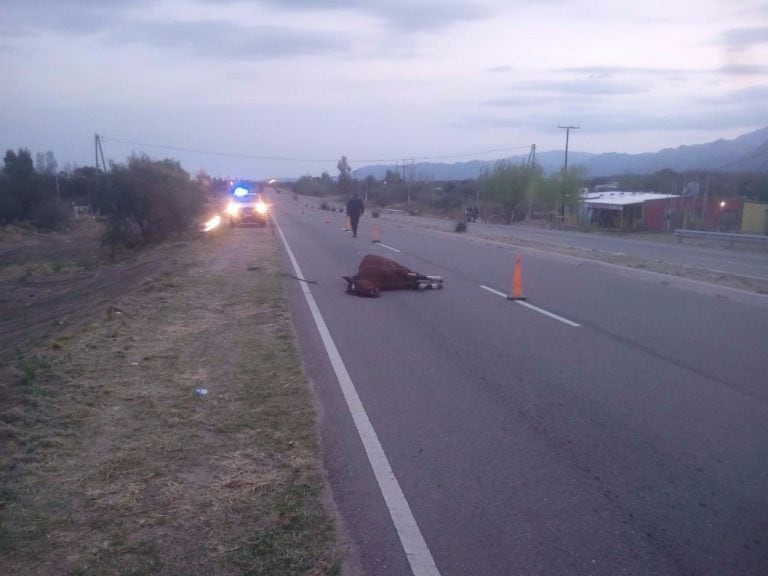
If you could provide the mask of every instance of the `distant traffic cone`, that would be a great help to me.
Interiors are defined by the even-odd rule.
[[[372,239],[372,243],[380,243],[380,232],[379,228],[377,224],[374,224],[373,226]]]
[[[522,289],[521,255],[517,255],[514,269],[511,294],[507,296],[507,299],[512,300],[526,300],[526,296],[523,296]]]

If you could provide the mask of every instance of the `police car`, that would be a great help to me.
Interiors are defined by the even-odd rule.
[[[270,216],[269,206],[260,192],[256,191],[247,183],[238,183],[233,186],[225,212],[231,226],[236,226],[244,224],[251,224],[263,226],[267,225]]]

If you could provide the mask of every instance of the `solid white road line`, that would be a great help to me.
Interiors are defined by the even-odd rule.
[[[400,253],[401,251],[395,248],[382,243],[377,243],[381,246],[395,252]]]
[[[430,551],[422,535],[406,499],[388,461],[387,457],[357,393],[354,385],[307,284],[302,282],[300,285],[315,322],[370,463],[410,566],[414,576],[440,576]],[[279,225],[274,221],[297,277],[304,278],[303,274]]]
[[[581,325],[577,323],[543,309],[521,300],[514,300],[514,302],[549,317],[574,327],[580,327]],[[490,292],[505,298],[507,298],[507,294],[501,292],[485,285],[480,285],[480,287]]]
[[[507,295],[502,292],[501,292],[490,287],[484,285],[480,285],[481,288],[504,298],[508,297],[507,296]]]

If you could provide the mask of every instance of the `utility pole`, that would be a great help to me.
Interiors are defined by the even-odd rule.
[[[533,179],[535,177],[531,176],[532,179],[529,183],[529,188],[527,192],[528,202],[528,206],[526,218],[527,221],[530,222],[532,218],[533,193],[531,188]],[[530,150],[527,160],[525,164],[532,169],[532,174],[535,174],[535,164],[536,148],[536,144],[532,144]]]
[[[703,203],[701,213],[701,223],[704,224],[706,230],[707,220],[706,222],[707,212],[707,208],[709,192],[710,176],[709,172],[707,174],[705,186]]]
[[[105,174],[107,173],[107,169],[106,164],[104,158],[102,146],[100,137],[98,134],[94,134],[95,138],[94,140],[95,144],[95,151],[96,169],[100,168],[100,161],[102,167]]]
[[[403,177],[405,181],[406,186],[407,198],[407,203],[410,207],[411,201],[411,184],[414,178],[414,164],[415,160],[413,159],[410,160],[410,166],[408,167],[407,176],[406,173],[406,165],[407,159],[403,159]]]
[[[530,166],[534,166],[535,162],[536,148],[536,144],[532,144],[529,153],[526,163],[526,165]]]
[[[100,167],[99,163],[101,160],[101,165],[105,178],[98,178],[96,184],[97,188],[101,188],[103,186],[110,187],[109,180],[106,176],[108,173],[106,164],[104,158],[103,150],[100,137],[98,134],[94,134],[95,154],[96,165],[97,171]],[[93,206],[91,205],[92,199],[89,191],[89,205],[93,210]],[[115,204],[113,200],[112,205],[113,209],[116,209]]]
[[[567,172],[568,166],[568,161],[569,139],[569,135],[571,130],[580,129],[579,125],[571,125],[567,126],[558,126],[559,129],[565,129],[566,131],[565,159],[564,164],[564,171]]]
[[[568,159],[569,139],[570,131],[581,128],[577,125],[559,126],[557,128],[566,130],[566,135],[565,156],[563,176],[563,188],[560,212],[560,220],[558,228],[560,228],[564,222],[565,214],[565,199],[566,191],[565,189],[568,166]]]

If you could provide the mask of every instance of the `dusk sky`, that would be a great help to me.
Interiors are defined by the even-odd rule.
[[[565,133],[558,125],[580,125],[571,135],[571,151],[637,153],[734,137],[768,125],[768,2],[764,0],[478,0],[298,0],[282,1],[174,0],[119,2],[76,0],[0,0],[0,145],[3,151],[27,146],[33,153],[52,150],[61,166],[94,164],[94,133],[102,134],[105,157],[121,163],[133,152],[180,160],[187,171],[256,179],[337,173],[336,161],[345,154],[353,167],[425,159],[448,162],[526,154],[532,143],[541,151],[564,149]]]

